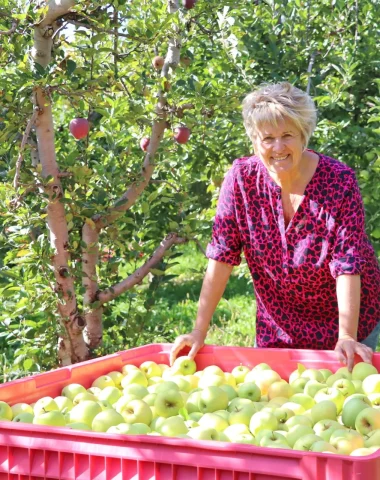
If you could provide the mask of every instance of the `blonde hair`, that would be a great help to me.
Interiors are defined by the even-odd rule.
[[[248,135],[253,142],[256,138],[257,132],[263,125],[268,123],[276,127],[279,120],[288,120],[292,121],[301,134],[305,148],[316,126],[317,116],[317,111],[314,102],[308,94],[287,82],[283,82],[275,84],[265,84],[245,97],[242,104],[243,108],[242,114],[245,128]]]

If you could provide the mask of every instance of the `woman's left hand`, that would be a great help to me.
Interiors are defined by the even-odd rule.
[[[349,371],[351,372],[353,368],[354,364],[354,355],[357,354],[362,358],[364,362],[372,363],[373,350],[369,347],[361,343],[356,341],[353,337],[346,335],[344,337],[340,338],[336,344],[335,349],[336,354],[339,361],[347,365]]]

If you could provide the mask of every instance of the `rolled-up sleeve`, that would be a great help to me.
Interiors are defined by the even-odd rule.
[[[218,204],[213,226],[212,238],[207,247],[206,254],[208,258],[234,266],[239,265],[241,261],[241,252],[242,246],[237,217],[236,206],[236,183],[233,166],[227,174],[223,182],[218,202]]]
[[[362,254],[366,237],[365,234],[365,219],[363,203],[359,188],[354,174],[352,174],[347,182],[344,186],[345,190],[344,198],[338,216],[338,226],[336,232],[335,243],[333,249],[332,258],[329,265],[331,274],[335,278],[340,275],[346,274],[353,275],[362,275],[366,262]]]

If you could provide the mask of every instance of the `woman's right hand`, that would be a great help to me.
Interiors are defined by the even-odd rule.
[[[189,358],[193,359],[199,350],[199,349],[203,347],[205,338],[207,334],[198,329],[194,329],[191,333],[187,334],[181,335],[176,338],[170,353],[170,366],[172,366],[179,352],[186,346],[190,346],[190,351],[188,354]]]

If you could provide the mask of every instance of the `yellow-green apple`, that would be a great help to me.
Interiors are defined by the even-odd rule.
[[[204,373],[201,378],[200,378],[198,383],[198,387],[202,389],[207,387],[210,386],[220,386],[224,384],[225,384],[225,377],[217,374],[209,373]]]
[[[154,402],[157,396],[157,394],[155,393],[150,393],[144,397],[143,398],[142,400],[150,406],[154,406]]]
[[[301,377],[306,378],[307,378],[310,380],[315,380],[321,383],[324,383],[325,380],[323,375],[319,370],[311,368],[308,368],[302,372]]]
[[[66,413],[72,409],[74,405],[73,406],[73,401],[67,397],[62,396],[58,396],[54,398],[54,400],[59,408],[57,409],[63,413]]]
[[[333,387],[331,386],[335,383],[334,382],[340,379],[345,378],[343,374],[342,374],[335,373],[328,377],[328,379],[324,382],[326,383],[328,387]]]
[[[163,380],[162,376],[153,376],[149,378],[148,379],[148,386],[153,385],[155,384],[164,382],[164,378]]]
[[[309,434],[304,435],[297,440],[294,444],[292,448],[295,450],[304,451],[310,451],[313,444],[319,441],[322,441],[323,439],[317,435],[313,433],[309,433]]]
[[[260,442],[260,446],[264,447],[281,448],[285,448],[289,447],[289,445],[285,436],[280,433],[272,431],[269,433],[267,433],[261,437]]]
[[[336,405],[338,414],[341,412],[345,398],[341,391],[339,389],[332,387],[330,387],[319,390],[314,397],[315,402],[319,402],[325,400],[329,400],[333,401]]]
[[[380,393],[373,393],[368,395],[368,399],[370,400],[371,404],[374,408],[379,408],[380,406]]]
[[[29,404],[25,403],[19,403],[15,404],[10,407],[12,412],[12,418],[13,418],[20,414],[20,413],[27,412],[34,414],[34,410],[33,409]],[[7,408],[8,412],[9,414],[9,410]],[[1,418],[1,413],[0,416]]]
[[[237,386],[236,381],[233,375],[229,372],[224,372],[225,384],[232,386],[234,388],[238,387]]]
[[[346,427],[351,428],[355,428],[355,422],[358,415],[362,410],[366,409],[371,406],[371,403],[367,397],[363,395],[362,397],[348,397],[344,403],[342,411],[342,422]]]
[[[319,370],[322,374],[324,378],[324,382],[326,382],[327,378],[329,378],[332,374],[333,372],[329,369],[319,369]]]
[[[243,365],[242,364],[237,366],[232,369],[231,373],[234,377],[236,382],[236,384],[243,383],[246,375],[250,370],[249,366]]]
[[[362,381],[362,388],[365,394],[370,395],[368,394],[375,393],[379,393],[380,391],[380,374],[372,374],[368,376]]]
[[[358,432],[352,429],[337,429],[332,432],[329,442],[337,449],[339,454],[344,455],[349,455],[355,449],[364,447],[364,439],[362,435]]]
[[[91,387],[86,390],[87,392],[92,394],[96,397],[98,396],[101,391],[101,389],[97,387]]]
[[[98,397],[93,394],[86,391],[87,392],[82,392],[77,394],[72,401],[74,407],[74,405],[76,405],[82,401],[89,400],[93,401],[97,401],[98,399]]]
[[[156,362],[147,360],[142,363],[139,368],[144,374],[148,379],[155,376],[161,377],[162,373],[161,369]]]
[[[198,411],[196,412],[192,412],[188,414],[190,420],[194,420],[194,421],[198,422],[199,420],[203,415],[204,414]]]
[[[132,384],[138,384],[147,387],[148,385],[148,380],[144,373],[142,371],[138,370],[132,370],[132,371],[125,375],[121,382],[121,387],[124,389],[127,385]]]
[[[315,380],[309,380],[305,385],[303,392],[304,393],[309,396],[313,398],[318,391],[324,388],[327,388],[327,384],[319,382]]]
[[[43,413],[45,413],[51,411],[59,411],[58,405],[57,404],[52,397],[48,396],[40,398],[35,404],[34,407],[34,415],[37,416]],[[3,416],[0,410],[0,417],[2,417]],[[1,403],[0,406],[1,408]]]
[[[100,401],[107,401],[112,405],[122,396],[122,392],[115,386],[106,386],[101,392],[98,397],[99,402]]]
[[[248,427],[253,414],[257,411],[255,406],[252,402],[251,404],[243,406],[239,408],[234,409],[233,411],[229,413],[228,421],[230,425],[237,424],[246,424]]]
[[[222,369],[218,366],[214,365],[209,365],[211,366],[206,366],[203,370],[203,375],[208,374],[220,375],[220,376],[224,378],[224,373]]]
[[[320,420],[314,425],[313,429],[315,433],[319,436],[325,441],[329,442],[332,433],[337,429],[341,429],[343,428],[341,424],[337,421],[335,420]]]
[[[273,383],[269,386],[267,394],[270,401],[271,400],[277,397],[281,397],[288,398],[295,394],[293,387],[290,385],[284,380],[280,380]],[[252,400],[255,401],[259,401],[257,400]]]
[[[16,423],[33,423],[34,415],[34,413],[32,413],[24,411],[15,416],[14,416],[12,421]]]
[[[374,365],[366,363],[367,362],[359,362],[353,367],[352,374],[352,380],[358,380],[362,381],[369,376],[374,374],[378,374],[379,373],[377,369]]]
[[[356,417],[355,424],[355,429],[363,435],[367,434],[371,431],[375,430],[380,429],[380,410],[372,407],[367,407],[359,412]]]
[[[189,414],[193,413],[194,412],[199,412],[199,402],[201,393],[201,389],[197,391],[193,391],[189,396],[186,402],[185,407]]]
[[[125,423],[124,417],[113,409],[106,409],[97,414],[94,418],[92,422],[92,430],[96,432],[106,432],[111,426],[115,426],[121,423]]]
[[[194,374],[190,374],[192,375],[185,375],[186,380],[190,383],[191,387],[192,390],[198,387],[199,379],[199,377]]]
[[[290,373],[288,383],[291,384],[297,379],[301,377],[301,375],[306,369],[306,367],[302,364],[298,363],[297,365],[297,369],[296,369]]]
[[[149,426],[150,426],[151,430],[154,431],[160,432],[160,428],[166,419],[165,417],[157,416],[153,418]]]
[[[355,386],[354,385],[351,380],[345,379],[347,378],[343,378],[338,380],[333,383],[332,388],[336,388],[340,390],[343,395],[344,395],[345,399],[356,392]]]
[[[96,402],[88,400],[81,402],[72,408],[68,413],[68,423],[84,423],[90,427],[92,427],[93,418],[102,411],[102,407]]]
[[[210,386],[203,389],[200,394],[199,401],[199,410],[203,413],[213,412],[217,410],[226,409],[228,405],[229,401],[227,393],[223,390],[217,386]]]
[[[350,381],[354,384],[356,393],[364,393],[362,387],[362,382],[361,380],[357,380],[353,379]]]
[[[193,428],[200,425],[199,424],[199,423],[193,420],[189,419],[187,420],[185,420],[185,424],[188,429]],[[168,417],[171,418],[175,418],[173,417]]]
[[[272,370],[272,368],[266,363],[265,363],[263,362],[258,364],[252,368],[252,371]]]
[[[161,435],[168,436],[177,436],[180,434],[188,434],[189,429],[186,425],[184,419],[180,416],[176,415],[165,419],[160,426],[159,432],[160,430]]]
[[[295,443],[301,438],[305,437],[307,435],[316,433],[313,430],[311,426],[299,424],[293,426],[288,430],[286,435],[287,443],[293,448]]]
[[[239,435],[244,434],[250,434],[249,428],[244,424],[235,424],[227,427],[223,432],[229,440],[229,441],[233,442],[234,438]]]
[[[300,415],[304,413],[305,412],[305,408],[299,403],[290,401],[286,402],[282,405],[282,408],[286,408],[291,410],[296,415]]]
[[[278,421],[278,429],[280,430],[284,430],[284,426],[287,421],[292,417],[294,416],[294,412],[289,409],[280,407],[280,408],[275,409],[273,413],[276,417]]]
[[[169,365],[165,364],[160,364],[162,363],[158,364],[161,370],[161,376],[162,374],[165,370],[166,370],[170,368]]]
[[[338,453],[335,447],[334,447],[329,443],[323,440],[319,440],[312,444],[309,450],[310,451],[314,452],[327,453]]]
[[[220,385],[220,388],[226,392],[230,401],[238,396],[236,389],[231,386],[232,385],[226,384],[222,384],[224,385]]]
[[[229,421],[229,417],[230,413],[226,410],[218,410],[214,412],[213,413],[218,415],[225,419],[225,420]],[[201,415],[203,415],[202,413]]]
[[[237,411],[239,410],[246,405],[251,405],[253,402],[251,400],[244,398],[236,397],[230,401],[227,407],[227,411],[230,412]]]
[[[163,382],[154,386],[156,387],[154,391],[149,393],[160,393],[165,392],[170,390],[174,390],[179,391],[179,387],[176,383],[172,381],[167,380]]]
[[[260,389],[255,383],[251,382],[243,382],[245,383],[240,383],[237,387],[237,393],[240,398],[245,398],[249,399],[254,402],[259,401],[261,397],[261,391]]]
[[[142,399],[137,396],[132,394],[128,394],[121,396],[112,406],[119,414],[121,410],[121,409],[125,407],[129,402],[133,400],[140,399],[140,400]],[[151,394],[154,395],[156,394]]]
[[[183,399],[180,392],[173,389],[160,392],[158,392],[154,403],[154,407],[156,415],[164,417],[170,417],[178,414],[180,409],[184,407]]]
[[[73,400],[75,396],[79,393],[83,393],[87,390],[80,384],[73,383],[66,386],[62,389],[61,395],[67,397],[72,400]]]
[[[175,360],[172,367],[173,371],[179,373],[183,375],[191,375],[195,373],[197,369],[197,366],[195,361],[187,356],[180,356],[175,359]]]
[[[41,410],[39,414],[34,416],[33,420],[33,424],[50,426],[61,427],[66,425],[65,417],[62,413],[57,410],[52,410],[44,412]]]
[[[180,374],[177,375],[172,377],[172,381],[178,385],[180,391],[189,393],[192,390],[190,382],[184,376]]]
[[[344,378],[351,380],[352,376],[352,374],[348,369],[348,367],[340,367],[340,368],[336,370],[335,374],[339,374],[343,375]]]
[[[275,382],[280,381],[281,379],[280,375],[276,372],[272,370],[256,370],[258,371],[253,371],[247,374],[245,380],[247,382],[253,381],[260,389],[262,395],[267,395],[269,387]]]
[[[224,430],[229,426],[229,422],[220,416],[214,413],[205,413],[199,420],[197,423],[201,426],[211,428],[213,428],[219,432]]]
[[[219,439],[219,433],[213,428],[211,428],[200,426],[192,428],[188,431],[187,435],[194,439],[199,440],[207,440],[218,441]]]
[[[313,423],[313,425],[322,420],[337,420],[337,408],[335,403],[330,400],[324,400],[312,406],[310,415]]]
[[[294,426],[299,424],[308,426],[312,427],[313,426],[311,418],[307,417],[303,415],[293,415],[295,416],[289,418],[285,423],[284,428],[285,426],[285,430],[289,430]]]
[[[298,378],[297,378],[291,383],[290,384],[293,389],[294,393],[304,393],[304,391],[306,384],[310,381],[312,381],[308,378],[304,377],[300,377]]]
[[[250,431],[255,437],[259,431],[265,429],[276,430],[278,426],[278,421],[275,415],[269,412],[260,411],[253,414],[250,421],[249,428]]]
[[[121,371],[124,376],[131,372],[131,371],[138,370],[140,369],[135,365],[131,364],[127,364],[122,367]]]
[[[252,434],[248,433],[239,433],[241,434],[236,434],[233,438],[233,440],[229,440],[227,436],[227,441],[231,441],[233,443],[248,444],[253,445],[257,445],[255,437]],[[222,437],[222,435],[226,432],[219,432],[220,438],[220,440],[225,441]]]
[[[119,388],[121,386],[121,382],[124,376],[120,371],[112,371],[108,373],[107,376],[111,377],[115,385],[115,386]]]
[[[380,448],[380,429],[370,431],[368,434],[363,435],[364,440],[364,444],[366,448],[372,447],[376,447]]]
[[[308,395],[303,393],[298,393],[296,394],[295,394],[289,398],[289,402],[292,402],[297,403],[303,406],[305,410],[305,411],[311,409],[314,404],[316,403],[314,399]]]
[[[123,395],[126,395],[131,394],[141,399],[149,393],[147,387],[137,384],[129,384],[128,386],[127,384],[123,390]]]
[[[141,400],[137,399],[131,401],[126,405],[120,409],[120,413],[124,419],[125,423],[130,423],[128,424],[137,423],[144,423],[148,426],[152,420],[152,412],[148,404]]]
[[[359,448],[355,450],[350,453],[350,456],[365,456],[370,455],[374,453],[379,449],[375,448],[368,448],[362,447],[364,448]]]
[[[109,428],[106,433],[112,433],[130,435],[144,435],[152,432],[149,426],[143,423],[127,424],[129,423],[122,423],[117,425]]]
[[[91,431],[92,431],[92,428],[87,425],[83,423],[77,422],[72,422],[74,423],[70,423],[66,424],[66,427],[70,429],[76,430]]]

